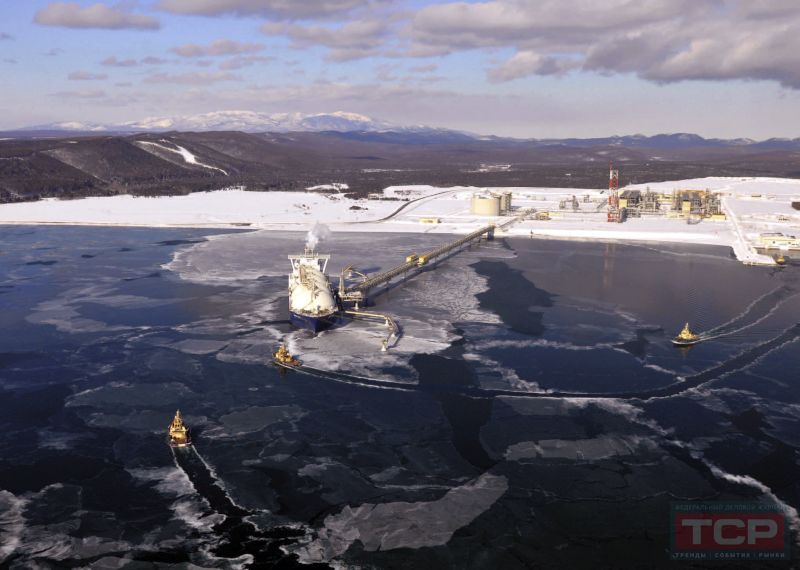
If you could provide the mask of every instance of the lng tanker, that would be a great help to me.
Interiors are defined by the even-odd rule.
[[[327,276],[325,272],[330,256],[315,253],[312,249],[306,248],[302,255],[288,255],[292,268],[292,272],[289,277],[289,312],[290,322],[296,326],[317,332],[334,324],[339,307]]]

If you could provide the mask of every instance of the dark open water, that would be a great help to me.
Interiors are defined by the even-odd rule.
[[[799,429],[798,267],[775,271],[741,266],[722,248],[512,240],[469,251],[377,299],[375,307],[395,314],[407,334],[386,359],[375,351],[368,329],[335,330],[316,340],[290,330],[285,321],[285,255],[303,241],[296,236],[240,234],[206,243],[210,231],[55,227],[2,227],[0,233],[0,565],[12,568],[291,568],[302,562],[361,568],[606,568],[694,567],[686,562],[669,562],[669,503],[676,500],[758,500],[796,508],[800,504]],[[375,252],[417,250],[433,236],[336,235],[329,245],[335,256],[375,257],[375,269],[388,263]],[[326,361],[343,374],[326,378],[279,371],[267,363],[270,352],[284,335],[316,363]],[[195,447],[174,453],[164,442],[165,427],[179,406],[193,430]],[[715,338],[688,351],[675,350],[668,342],[686,320]],[[236,254],[256,273],[241,279],[198,280],[197,273],[220,276],[235,265]],[[180,250],[197,272],[191,280],[164,267]],[[219,243],[231,246],[226,255],[200,258]],[[447,340],[432,350],[427,335]]]

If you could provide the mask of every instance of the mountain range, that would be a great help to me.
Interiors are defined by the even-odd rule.
[[[718,148],[743,147],[753,150],[800,150],[800,138],[773,138],[761,141],[745,138],[728,139],[708,138],[689,133],[675,133],[647,136],[642,134],[588,138],[516,138],[480,135],[463,131],[419,125],[410,126],[397,124],[356,113],[340,111],[328,113],[266,113],[238,110],[228,110],[200,114],[171,117],[149,117],[142,120],[113,124],[89,123],[70,121],[38,125],[4,133],[27,137],[41,135],[56,136],[60,134],[100,134],[105,133],[124,134],[168,132],[173,131],[188,132],[235,131],[250,133],[327,132],[354,133],[361,140],[371,140],[375,142],[395,142],[403,144],[435,144],[477,141],[494,141],[509,144],[516,142],[539,146],[584,147],[608,146],[639,149],[668,150],[699,148]]]
[[[348,185],[351,195],[367,196],[393,184],[430,184],[440,186],[529,186],[601,188],[608,183],[608,163],[612,161],[621,169],[620,184],[719,176],[757,176],[800,177],[800,139],[772,139],[767,141],[710,139],[687,133],[619,136],[588,139],[515,139],[421,126],[401,126],[354,113],[300,114],[266,114],[236,110],[173,118],[153,118],[121,125],[59,123],[0,134],[0,202],[26,201],[49,197],[71,198],[120,194],[153,195],[180,194],[240,185],[255,191],[294,191],[335,182]]]
[[[115,124],[85,123],[72,121],[52,123],[25,128],[24,131],[107,132],[151,132],[184,131],[204,132],[211,131],[237,131],[253,133],[264,132],[301,132],[336,131],[340,132],[361,131],[399,130],[403,127],[356,113],[342,112],[307,114],[297,112],[291,113],[265,113],[237,110],[230,110],[174,117],[149,117],[142,120]]]

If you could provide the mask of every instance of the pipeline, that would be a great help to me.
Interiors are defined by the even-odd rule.
[[[390,315],[381,313],[351,310],[342,311],[347,315],[358,318],[371,319],[382,319],[389,330],[389,334],[387,336],[382,342],[382,351],[387,351],[389,347],[389,343],[394,339],[396,342],[400,335],[400,329],[395,320]]]

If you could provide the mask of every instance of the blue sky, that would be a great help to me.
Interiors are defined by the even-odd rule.
[[[526,137],[604,136],[614,134],[685,132],[732,138],[798,137],[800,74],[800,5],[794,0],[512,0],[473,2],[377,0],[149,0],[113,2],[4,1],[0,3],[0,70],[6,79],[0,95],[0,130],[63,121],[117,124],[152,117],[175,117],[224,110],[247,110],[270,113],[350,111],[401,124],[424,124],[490,134]]]

